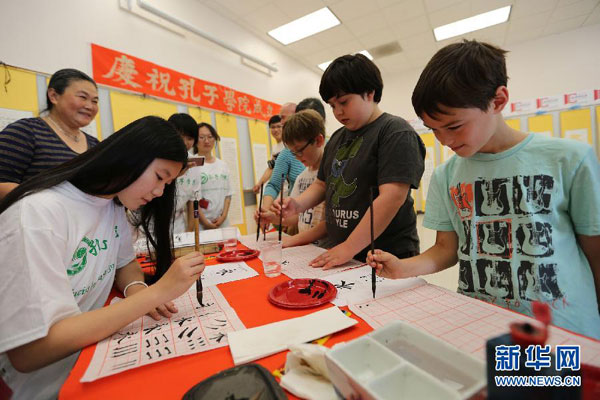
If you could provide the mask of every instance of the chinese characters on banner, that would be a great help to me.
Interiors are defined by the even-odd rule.
[[[279,113],[280,105],[250,95],[218,84],[198,79],[135,57],[93,44],[92,45],[93,78],[97,83],[180,102],[186,103],[194,106],[211,109],[254,119],[267,120],[273,115]]]

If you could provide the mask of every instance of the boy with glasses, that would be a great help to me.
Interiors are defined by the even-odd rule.
[[[325,144],[325,130],[324,121],[319,113],[311,109],[305,109],[291,116],[286,123],[283,129],[283,142],[290,153],[306,167],[297,177],[290,195],[295,198],[300,195],[315,181],[322,157]],[[302,245],[314,242],[326,235],[326,227],[324,221],[324,201],[316,206],[284,219],[282,224],[287,227],[297,225],[299,234],[283,237],[283,247],[289,247]],[[279,217],[272,212],[262,212],[261,220],[278,223]]]

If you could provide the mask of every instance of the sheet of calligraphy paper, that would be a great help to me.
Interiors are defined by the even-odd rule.
[[[372,268],[369,266],[365,266],[348,270],[324,277],[323,279],[333,284],[337,289],[337,297],[331,302],[338,306],[345,306],[349,304],[368,301],[373,299],[371,280],[371,272]],[[421,278],[395,279],[388,279],[376,276],[376,297],[384,297],[398,292],[404,289],[427,283]]]
[[[245,246],[252,249],[260,250],[260,245],[266,241],[271,241],[278,240],[278,231],[268,232],[265,236],[261,230],[259,237],[259,240],[257,241],[255,232],[251,234],[246,235],[239,237],[239,241]],[[283,237],[290,236],[285,233],[281,233]]]
[[[173,301],[180,312],[170,318],[163,318],[157,321],[147,316],[140,318],[97,344],[92,360],[80,382],[89,382],[124,371],[171,358],[210,350],[228,345],[227,333],[245,328],[235,312],[217,288],[213,286],[204,288],[204,308],[197,303],[195,284],[185,294]],[[115,297],[111,304],[123,300]]]
[[[430,284],[422,284],[390,295],[350,305],[350,310],[363,319],[372,327],[376,329],[391,321],[401,320],[426,331],[463,351],[485,361],[486,343],[489,339],[509,332],[509,323],[520,321],[534,323],[533,318]],[[581,345],[581,362],[600,367],[600,342],[567,331],[550,325],[547,343],[554,348],[557,344]]]
[[[244,279],[256,276],[259,274],[244,262],[232,262],[230,263],[223,263],[214,265],[206,266],[201,276],[203,287],[215,286],[215,285]]]
[[[344,264],[331,269],[325,270],[321,268],[312,268],[309,264],[312,260],[328,250],[310,244],[308,245],[286,248],[282,250],[282,272],[289,277],[293,279],[308,278],[321,278],[364,265],[365,264],[355,260],[350,260]]]
[[[318,338],[340,331],[356,324],[358,321],[347,316],[337,307],[332,307],[303,316],[276,322],[253,328],[240,331],[230,331],[228,335],[230,349],[235,365],[252,361],[287,349],[290,345],[310,342]]]

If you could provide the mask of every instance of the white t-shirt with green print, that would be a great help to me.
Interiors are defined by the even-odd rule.
[[[46,336],[50,327],[61,319],[102,307],[105,303],[113,284],[116,270],[128,264],[135,258],[130,230],[127,223],[124,208],[115,204],[112,200],[85,194],[66,181],[55,187],[28,196],[13,205],[0,215],[0,342],[0,377],[10,386],[14,393],[13,399],[30,399],[55,398],[77,357],[78,353],[31,373],[23,374],[13,369],[5,352]]]
[[[208,207],[202,211],[207,219],[211,221],[217,218],[222,214],[226,197],[230,197],[234,194],[230,180],[230,172],[227,163],[221,159],[215,158],[215,161],[211,163],[206,162],[203,166],[199,167],[201,172],[202,197],[208,201]],[[229,226],[228,219],[219,227],[224,227]],[[199,230],[203,230],[202,225]]]

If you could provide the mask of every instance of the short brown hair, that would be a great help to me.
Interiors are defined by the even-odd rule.
[[[320,114],[316,111],[311,109],[306,109],[293,114],[286,122],[283,127],[283,132],[282,137],[285,144],[289,145],[295,142],[314,140],[319,134],[325,136],[325,130],[324,121]]]
[[[505,61],[506,51],[487,43],[464,40],[464,41],[446,46],[438,51],[427,64],[420,76],[412,95],[412,104],[417,115],[421,117],[425,114],[431,116],[442,113],[440,106],[456,108],[476,108],[486,111],[494,97],[498,87],[507,85],[508,80]]]

